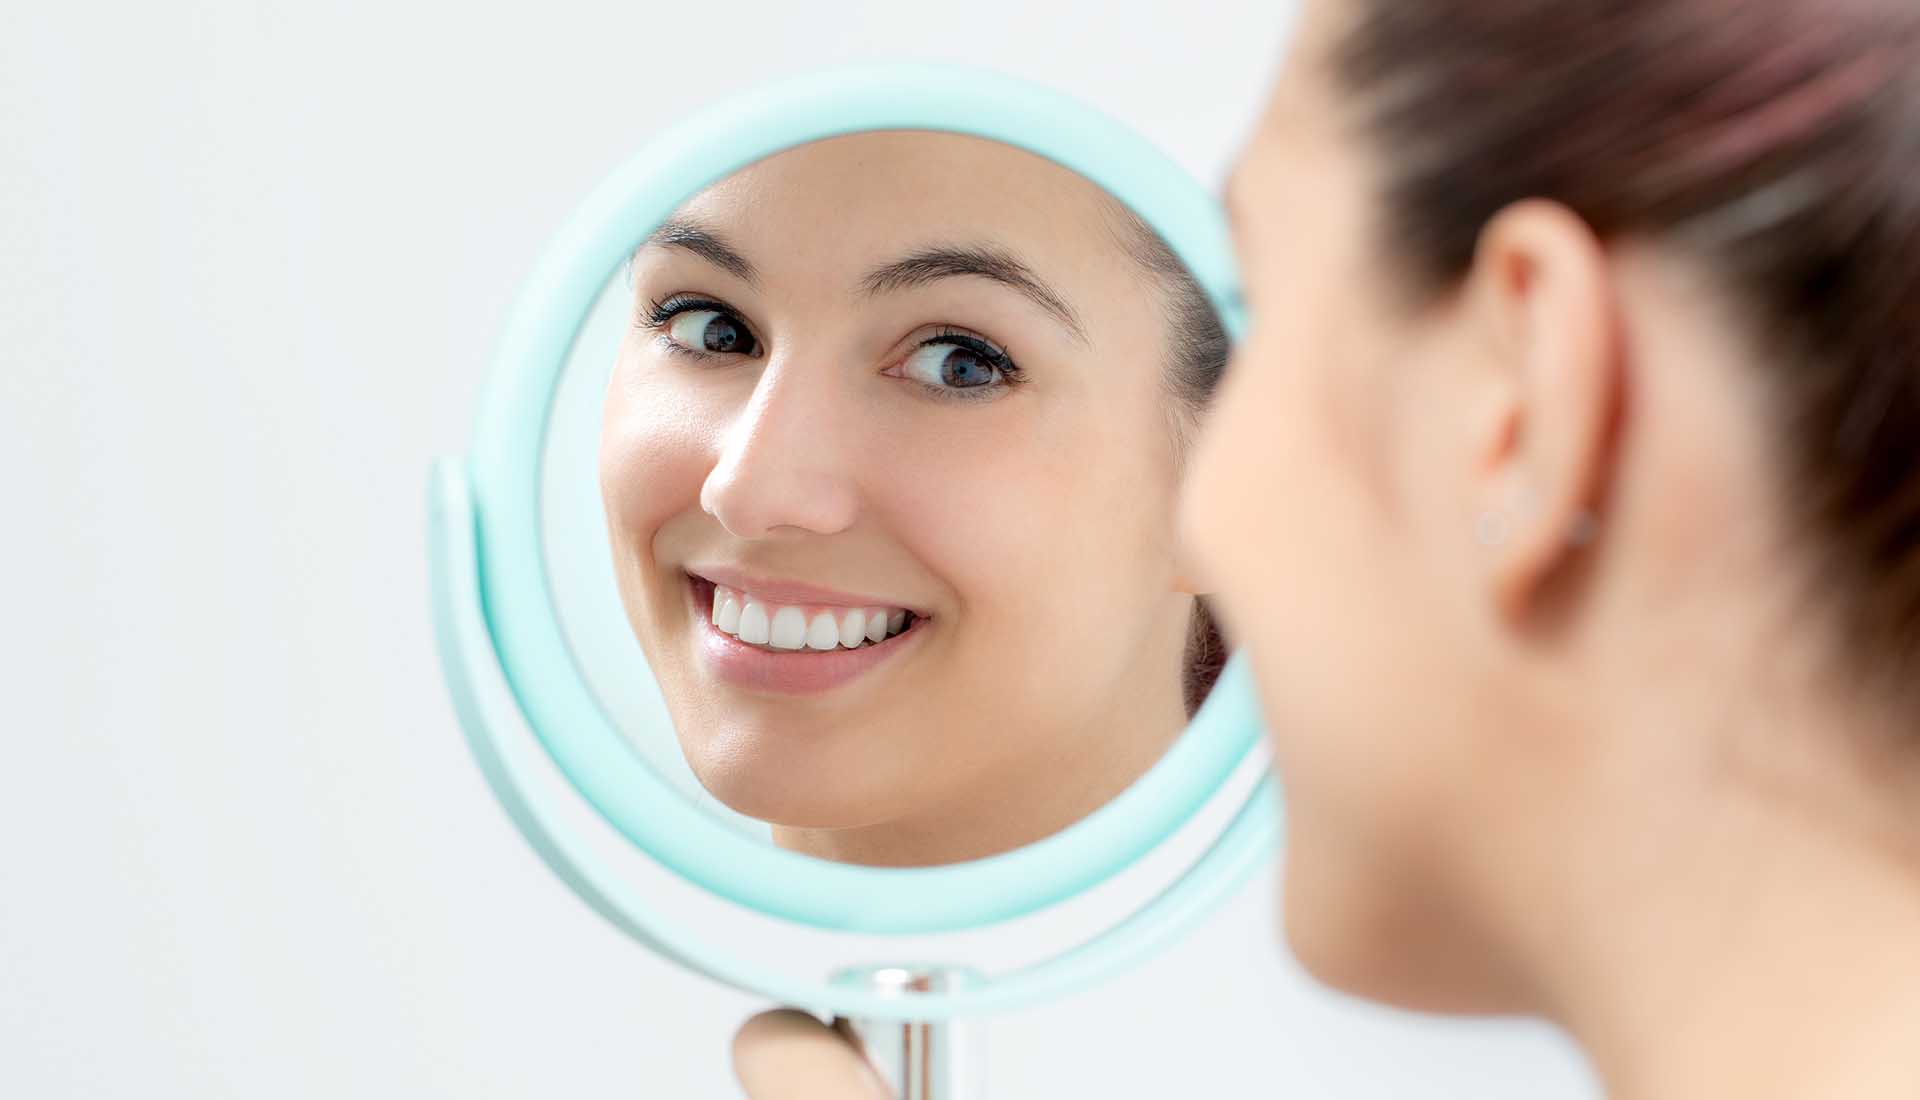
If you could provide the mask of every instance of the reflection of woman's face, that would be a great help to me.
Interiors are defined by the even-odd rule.
[[[954,135],[894,133],[850,136],[797,148],[747,168],[687,202],[634,257],[634,321],[607,392],[600,467],[622,597],[695,773],[733,809],[774,823],[782,844],[865,863],[913,863],[975,857],[1037,839],[1085,815],[1146,770],[1183,726],[1182,663],[1191,598],[1179,591],[1172,538],[1175,438],[1164,373],[1168,338],[1156,287],[1126,255],[1107,197],[1072,173],[1018,150]]]

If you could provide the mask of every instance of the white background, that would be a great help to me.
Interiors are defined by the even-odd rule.
[[[0,20],[0,445],[7,532],[0,539],[0,1094],[9,1097],[734,1097],[726,1042],[758,1002],[681,973],[624,940],[560,887],[508,825],[470,762],[441,686],[426,615],[423,501],[428,458],[462,451],[496,323],[539,248],[580,195],[660,126],[737,88],[839,61],[903,57],[969,60],[1049,83],[1130,121],[1215,185],[1258,109],[1288,11],[1273,2],[861,4],[818,1],[733,4],[446,3],[12,4]],[[1173,951],[1092,993],[1004,1018],[992,1031],[991,1073],[1001,1096],[1592,1097],[1594,1085],[1568,1045],[1533,1025],[1446,1022],[1388,1013],[1315,989],[1275,946],[1271,881],[1261,880]]]

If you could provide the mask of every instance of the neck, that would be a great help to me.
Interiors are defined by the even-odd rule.
[[[1920,1020],[1920,893],[1910,871],[1902,873],[1831,839],[1745,822],[1746,840],[1771,840],[1735,868],[1695,867],[1690,905],[1652,903],[1628,893],[1593,916],[1616,924],[1579,997],[1564,1004],[1565,1022],[1588,1047],[1615,1100],[1677,1100],[1699,1096],[1790,1097],[1841,1095],[1861,1099],[1920,1096],[1920,1048],[1914,1047],[1913,1021]]]
[[[1528,955],[1540,999],[1586,1048],[1614,1100],[1688,1100],[1702,1096],[1900,1098],[1920,1097],[1920,1051],[1913,1022],[1920,1020],[1920,804],[1909,752],[1867,740],[1836,706],[1817,716],[1809,708],[1754,701],[1729,718],[1726,701],[1674,677],[1668,684],[1643,680],[1635,715],[1614,714],[1670,748],[1643,749],[1640,767],[1618,765],[1612,782],[1593,785],[1594,810],[1580,835],[1559,837],[1560,851],[1537,868],[1559,904],[1534,907]]]

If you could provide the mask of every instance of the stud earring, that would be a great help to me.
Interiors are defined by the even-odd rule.
[[[1510,492],[1511,500],[1507,505],[1489,508],[1482,512],[1476,521],[1476,537],[1481,545],[1490,548],[1503,544],[1509,536],[1514,517],[1525,514],[1532,507],[1532,495],[1528,486],[1521,484]]]

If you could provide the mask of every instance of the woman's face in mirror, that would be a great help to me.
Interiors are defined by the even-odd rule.
[[[744,169],[688,201],[633,255],[633,321],[607,391],[599,470],[622,599],[696,777],[728,807],[773,824],[777,843],[825,857],[874,864],[929,864],[984,856],[1045,837],[1103,804],[1151,766],[1187,722],[1182,693],[1194,599],[1184,588],[1172,531],[1179,454],[1188,419],[1168,367],[1179,354],[1167,279],[1141,263],[1141,227],[1096,186],[1046,160],[993,142],[946,134],[899,132],[847,136],[794,148]]]

